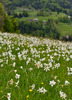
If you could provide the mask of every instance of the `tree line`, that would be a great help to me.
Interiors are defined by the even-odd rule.
[[[48,9],[52,11],[59,12],[63,12],[67,14],[70,14],[72,17],[72,0],[2,0],[5,5],[5,7],[6,7],[8,11],[10,11],[16,8],[16,7],[20,7],[24,6],[28,8],[29,6],[29,8],[32,7],[36,9],[46,9],[44,10]]]

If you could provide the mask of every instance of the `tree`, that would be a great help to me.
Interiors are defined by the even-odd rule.
[[[1,2],[0,4],[0,30],[3,31],[3,28],[5,16],[5,11],[3,6]]]

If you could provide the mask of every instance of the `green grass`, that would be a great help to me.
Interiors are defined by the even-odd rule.
[[[67,23],[59,23],[58,25],[60,29],[61,36],[70,35],[72,35],[72,25],[68,25]]]
[[[11,93],[11,100],[62,100],[62,98],[59,93],[61,90],[66,94],[66,98],[67,100],[71,99],[72,100],[72,75],[68,75],[68,71],[67,67],[72,68],[72,56],[71,58],[72,52],[72,43],[67,42],[69,43],[59,41],[57,40],[53,40],[41,38],[26,36],[14,34],[6,33],[0,33],[0,100],[8,100],[7,97],[7,93]],[[42,87],[47,90],[47,91],[44,95],[43,90],[40,94],[38,90],[40,88]],[[57,83],[55,85],[51,86],[49,82],[53,80]],[[15,75],[19,73],[20,77],[16,79]],[[67,80],[70,83],[67,85],[65,85],[65,81]],[[33,90],[31,86],[32,86],[34,83],[35,87]],[[16,86],[16,82],[19,80],[17,87]],[[13,79],[13,83],[11,85],[11,79]],[[43,70],[48,67],[48,70]],[[70,59],[67,61],[68,57]],[[32,70],[29,69],[32,68]],[[17,72],[14,71],[17,70]],[[72,72],[71,70],[70,73]],[[15,66],[14,64],[15,62]],[[22,69],[21,67],[22,65]]]
[[[24,21],[28,19],[31,19],[38,18],[39,21],[44,20],[46,20],[46,22],[49,18],[58,19],[58,17],[63,17],[67,15],[63,13],[56,14],[58,13],[56,12],[52,12],[52,15],[46,16],[36,16],[37,12],[37,11],[34,10],[33,12],[29,12],[30,16],[29,17],[19,18],[18,17],[18,21]]]

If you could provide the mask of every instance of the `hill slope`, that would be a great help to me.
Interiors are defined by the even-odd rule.
[[[29,100],[52,100],[72,100],[72,43],[67,42],[64,42],[53,40],[41,38],[32,37],[20,35],[8,33],[0,33],[0,100]]]
[[[69,11],[72,12],[69,10],[72,10],[72,0],[3,0],[3,2],[7,5],[5,6],[9,9],[13,9],[18,6],[19,7],[23,6],[32,7],[36,9],[40,9],[44,8],[45,9],[49,9],[53,11],[60,11],[60,12],[64,11],[65,13],[69,13]]]

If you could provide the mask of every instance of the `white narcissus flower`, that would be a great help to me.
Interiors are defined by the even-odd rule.
[[[1,64],[1,67],[3,67],[3,64]]]
[[[18,54],[18,58],[21,58],[21,54]]]
[[[70,58],[72,58],[72,55],[70,55]]]
[[[17,71],[18,70],[14,70],[15,74]]]
[[[43,93],[44,94],[48,91],[46,89],[42,87],[43,88],[39,88],[39,90],[36,90],[40,92],[38,93]]]
[[[52,63],[50,61],[49,66],[52,67]]]
[[[29,62],[29,61],[27,61],[26,63],[28,66]]]
[[[7,96],[8,100],[10,100],[11,96],[11,93],[7,93]]]
[[[66,61],[67,61],[71,60],[67,57]]]
[[[34,68],[29,68],[29,71],[32,71],[33,69]]]
[[[16,63],[14,61],[13,66],[14,68],[16,64]]]
[[[20,78],[20,75],[18,74],[16,74],[15,78],[18,79]]]
[[[10,84],[13,84],[14,82],[12,78],[10,81]]]
[[[66,80],[65,83],[65,85],[69,85],[71,83]]]
[[[20,68],[23,69],[22,65]]]
[[[57,70],[60,66],[60,64],[59,63],[55,65],[55,68],[57,68]]]
[[[19,79],[15,84],[16,84],[15,87],[17,87],[19,83]]]
[[[31,85],[33,86],[29,86],[33,89],[35,89],[35,84]]]
[[[43,92],[43,88],[44,87],[40,88],[36,91],[40,91],[38,92],[41,93]]]
[[[59,96],[63,98],[61,99],[66,99],[67,95],[63,92],[62,93],[62,89],[59,93],[61,95]]]
[[[55,76],[54,79],[57,79],[57,76]]]
[[[53,87],[53,85],[57,84],[56,83],[53,79],[52,82],[51,80],[49,84]]]
[[[50,68],[49,70],[50,67],[44,67],[44,69],[47,73],[48,69],[50,72]]]
[[[44,94],[48,91],[46,89],[43,89],[43,94]]]

